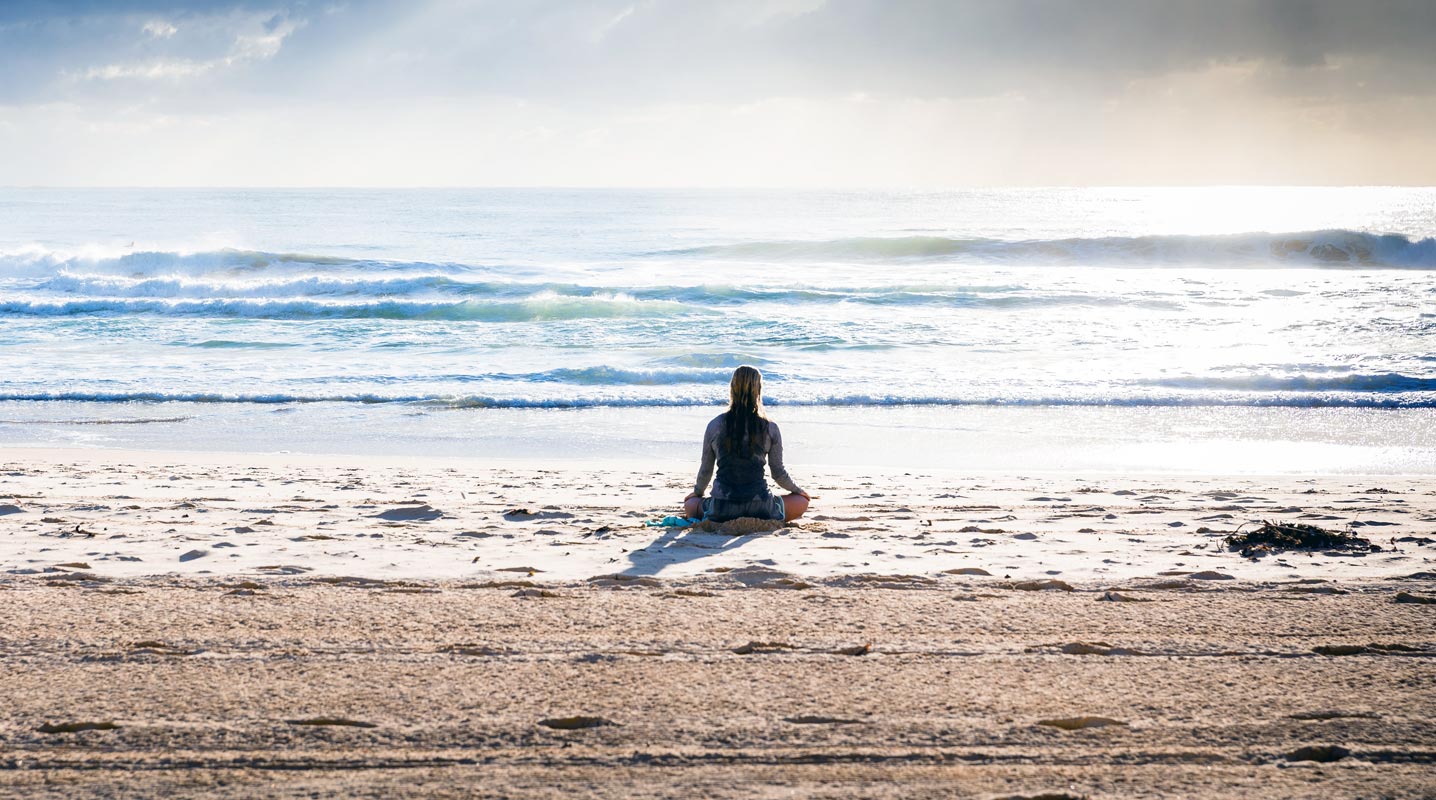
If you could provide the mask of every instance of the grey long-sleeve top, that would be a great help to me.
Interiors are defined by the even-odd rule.
[[[695,485],[694,493],[699,496],[703,495],[712,477],[718,454],[719,442],[722,436],[724,415],[720,414],[711,421],[706,428],[703,440],[701,462]],[[773,481],[789,492],[796,493],[803,492],[788,474],[783,464],[783,446],[780,432],[777,424],[768,420],[769,429],[767,459]],[[714,497],[722,499],[720,484],[714,483]]]

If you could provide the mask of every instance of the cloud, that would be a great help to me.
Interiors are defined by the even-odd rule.
[[[168,22],[161,20],[150,20],[143,25],[142,32],[156,39],[168,39],[178,32],[178,28]]]
[[[0,119],[8,133],[1,151],[35,153],[25,164],[0,165],[0,181],[47,182],[43,175],[103,175],[120,182],[289,183],[372,184],[423,183],[877,185],[1105,182],[1436,182],[1436,21],[1431,0],[1081,0],[409,0],[399,3],[376,0],[11,0],[0,3]],[[138,130],[146,119],[166,121],[149,133],[95,142],[76,132],[59,136],[63,106],[82,130]],[[82,150],[115,156],[74,174]]]
[[[83,79],[108,81],[127,79],[158,80],[174,80],[198,77],[215,71],[248,63],[269,60],[278,55],[286,39],[305,23],[292,20],[281,14],[274,14],[260,19],[251,18],[242,23],[224,56],[205,59],[179,58],[157,58],[91,67],[82,74]],[[168,39],[179,31],[176,27],[167,23],[151,21],[142,30],[155,38]]]
[[[148,80],[177,79],[193,77],[208,72],[217,66],[220,62],[214,61],[199,62],[187,60],[166,60],[158,59],[145,62],[122,64],[112,64],[88,68],[82,76],[88,80],[144,79]]]

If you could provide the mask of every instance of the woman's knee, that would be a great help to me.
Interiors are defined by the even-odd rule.
[[[790,521],[801,517],[805,512],[809,505],[809,498],[802,495],[794,494],[790,494],[783,497],[785,509],[785,521]]]
[[[702,498],[698,497],[690,497],[685,500],[684,505],[684,509],[687,516],[691,518],[701,516]]]

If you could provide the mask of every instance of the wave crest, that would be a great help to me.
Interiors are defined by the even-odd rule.
[[[1041,239],[1011,241],[986,238],[953,238],[926,236],[845,238],[822,241],[777,241],[736,243],[658,252],[652,255],[717,258],[759,261],[845,261],[936,260],[1029,265],[1205,265],[1238,266],[1272,264],[1338,267],[1436,268],[1436,238],[1412,239],[1402,235],[1339,229],[1293,233],[1248,233],[1205,235],[1163,235]]]
[[[184,300],[148,299],[22,300],[0,302],[0,315],[52,317],[149,314],[176,317],[209,317],[290,320],[337,319],[374,319],[503,322],[556,321],[599,318],[666,317],[712,313],[675,302],[643,300],[620,294],[602,296],[572,297],[543,293],[515,302],[471,301],[428,302],[384,300],[354,303],[307,300],[262,300],[228,299]]]

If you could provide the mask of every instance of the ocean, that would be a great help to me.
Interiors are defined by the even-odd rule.
[[[793,462],[984,469],[1299,471],[1436,474],[1436,189],[1253,187],[1144,189],[1029,189],[911,192],[444,189],[0,189],[0,447],[120,447],[497,457],[551,457],[695,460],[703,421],[720,409],[733,366],[758,365],[772,415],[783,423]]]

